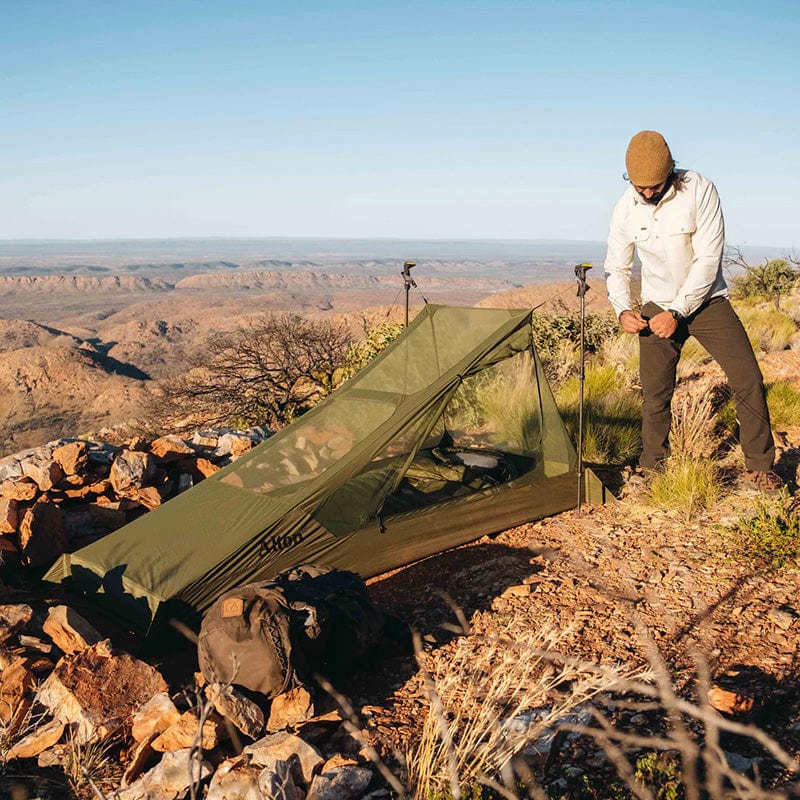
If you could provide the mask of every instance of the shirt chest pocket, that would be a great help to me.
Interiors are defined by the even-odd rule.
[[[660,236],[689,236],[696,231],[696,221],[691,214],[685,212],[678,214],[665,214],[654,221],[658,229],[657,231]]]

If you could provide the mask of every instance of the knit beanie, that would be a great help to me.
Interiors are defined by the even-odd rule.
[[[674,167],[674,162],[669,147],[661,134],[657,132],[645,130],[634,135],[629,144],[626,154],[626,167],[629,180],[633,185],[643,187],[656,186],[668,178]]]

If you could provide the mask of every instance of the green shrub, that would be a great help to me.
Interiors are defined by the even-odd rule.
[[[777,498],[761,500],[753,516],[739,521],[729,529],[733,540],[732,555],[737,560],[749,561],[759,566],[775,569],[800,563],[800,518],[793,506],[793,499],[784,488]]]
[[[595,366],[590,364],[585,372],[583,450],[585,459],[598,463],[619,463],[632,459],[636,454],[640,444],[641,401],[623,374],[610,365]],[[572,377],[556,390],[556,401],[573,441],[577,441],[578,429],[580,383],[578,377]]]
[[[348,379],[365,366],[394,340],[405,329],[401,323],[385,322],[370,329],[363,340],[350,346],[346,354],[341,368],[337,373],[337,379],[339,383]]]
[[[652,790],[656,800],[678,800],[685,796],[680,769],[679,757],[676,753],[668,752],[657,753],[652,752],[642,755],[637,759],[634,775],[637,781]]]
[[[720,499],[722,492],[717,463],[713,460],[685,455],[679,455],[668,458],[661,469],[651,478],[648,492],[649,498],[653,505],[665,510],[675,512],[684,521],[688,521],[712,506]]]
[[[792,290],[800,277],[800,272],[785,259],[774,259],[758,267],[747,267],[744,275],[733,278],[732,287],[734,297],[741,299],[755,299],[769,301],[779,310],[781,298]]]
[[[757,351],[770,352],[786,350],[798,336],[798,328],[793,319],[783,312],[771,309],[755,308],[739,308],[738,313],[753,348]]]
[[[557,315],[533,315],[534,339],[539,357],[546,362],[556,355],[565,340],[578,347],[580,342],[580,316],[576,311]],[[603,342],[616,336],[619,330],[617,320],[611,312],[600,314],[591,314],[586,316],[585,321],[584,339],[587,352],[593,353],[601,346]]]

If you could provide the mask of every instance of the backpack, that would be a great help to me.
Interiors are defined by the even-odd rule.
[[[198,639],[198,659],[201,672],[208,682],[230,683],[271,698],[313,678],[314,674],[330,675],[339,673],[356,662],[382,637],[385,615],[371,603],[364,580],[354,572],[305,564],[282,573],[271,580],[237,587],[223,594],[204,614]]]

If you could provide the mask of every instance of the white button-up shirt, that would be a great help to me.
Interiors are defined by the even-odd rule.
[[[613,211],[604,266],[609,299],[617,314],[632,308],[630,282],[635,249],[641,262],[641,288],[642,302],[652,301],[664,309],[674,310],[687,317],[710,297],[727,295],[727,286],[722,274],[722,257],[724,242],[724,222],[718,194],[712,182],[695,172],[686,170],[682,187],[678,190],[672,185],[657,205],[647,204],[631,185],[620,198]]]

